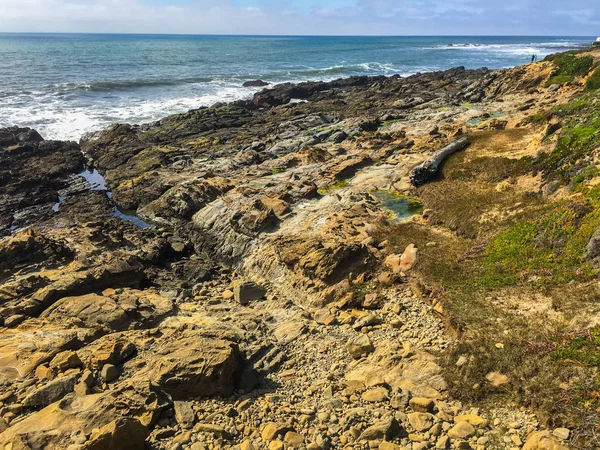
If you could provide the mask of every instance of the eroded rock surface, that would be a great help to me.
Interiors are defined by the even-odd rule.
[[[523,99],[538,102],[539,109],[553,104],[556,93],[542,86],[552,69],[543,64],[537,69],[523,68],[501,71],[455,69],[409,77],[359,77],[331,82],[276,86],[256,94],[253,100],[198,109],[145,126],[117,125],[84,139],[81,144],[44,141],[33,129],[0,129],[0,233],[7,236],[0,241],[0,353],[0,443],[7,449],[148,449],[377,448],[487,448],[488,440],[510,449],[540,427],[535,416],[511,407],[483,411],[452,399],[438,358],[451,341],[435,308],[409,288],[410,274],[420,263],[421,254],[409,241],[404,255],[389,253],[386,241],[373,232],[388,219],[402,214],[376,195],[383,191],[395,197],[410,192],[409,170],[455,138],[476,130],[532,127]],[[104,176],[111,196],[79,177],[85,163],[81,150]],[[134,213],[154,226],[143,229],[115,214],[115,209]],[[547,441],[562,446],[545,434],[536,434],[525,445],[533,448]],[[426,226],[427,214],[405,218],[417,226]]]

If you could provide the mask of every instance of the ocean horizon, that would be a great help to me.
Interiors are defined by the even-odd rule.
[[[78,140],[83,134],[100,130],[113,123],[148,123],[171,114],[217,103],[246,99],[262,88],[243,88],[244,81],[260,79],[272,86],[284,82],[325,81],[352,76],[399,75],[404,76],[462,66],[471,69],[486,67],[492,69],[506,68],[528,63],[534,53],[540,60],[551,53],[587,47],[596,37],[577,36],[303,36],[74,33],[0,33],[0,57],[4,62],[0,72],[0,127],[14,125],[34,127],[46,138]]]

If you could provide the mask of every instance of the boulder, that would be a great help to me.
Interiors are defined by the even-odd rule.
[[[164,338],[157,349],[155,358],[149,362],[151,380],[159,387],[167,392],[176,399],[184,399],[192,397],[218,395],[228,397],[233,391],[234,385],[234,373],[238,366],[238,346],[233,342],[221,339],[209,338],[196,331],[185,331]]]
[[[251,80],[243,83],[242,87],[262,87],[267,86],[270,84],[261,80]]]

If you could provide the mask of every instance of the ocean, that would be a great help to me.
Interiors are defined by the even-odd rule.
[[[540,60],[550,53],[586,47],[593,41],[592,37],[302,37],[139,35],[66,34],[0,34],[0,127],[16,125],[36,128],[46,139],[77,140],[85,133],[102,129],[112,123],[140,123],[151,122],[167,115],[220,102],[249,98],[260,88],[242,88],[244,81],[260,79],[271,84],[312,80],[328,80],[356,75],[409,75],[419,72],[442,70],[457,66],[503,68],[528,63],[536,53]]]

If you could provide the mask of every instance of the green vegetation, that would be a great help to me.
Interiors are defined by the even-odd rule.
[[[599,66],[587,80],[586,83],[586,89],[589,90],[595,90],[600,89],[600,68]]]
[[[552,111],[563,119],[563,127],[561,135],[556,146],[552,152],[540,155],[534,163],[535,167],[543,172],[548,179],[558,181],[563,184],[580,182],[591,174],[590,166],[593,161],[594,153],[600,144],[600,100],[595,94],[591,93],[576,99],[565,105],[556,108]]]
[[[348,182],[347,178],[343,180],[339,180],[323,188],[322,188],[317,191],[319,195],[325,195],[329,193],[334,190],[341,189],[347,187],[348,183]]]
[[[566,52],[547,56],[544,61],[549,61],[555,64],[557,68],[556,73],[547,83],[547,85],[557,84],[561,84],[573,81],[575,77],[586,75],[592,68],[594,61],[593,57],[588,55],[579,57],[576,52]]]
[[[585,258],[589,239],[600,226],[600,187],[587,182],[600,174],[600,96],[592,90],[566,104],[535,115],[531,122],[544,124],[552,117],[560,118],[563,125],[553,151],[536,157],[512,158],[505,142],[518,143],[523,136],[514,131],[475,134],[469,150],[453,155],[444,165],[441,180],[421,186],[417,192],[427,208],[432,208],[429,223],[449,228],[454,233],[440,233],[430,226],[413,223],[380,226],[379,237],[388,241],[389,252],[400,253],[410,243],[417,245],[419,252],[417,271],[423,288],[441,301],[445,317],[462,339],[446,356],[446,367],[452,393],[466,401],[517,401],[535,410],[548,426],[566,426],[573,430],[573,448],[600,448],[597,432],[600,422],[600,327],[581,330],[569,329],[570,320],[597,309],[600,293],[597,281],[600,274],[597,263]],[[546,186],[565,186],[569,194],[552,201],[543,196],[522,190],[518,184],[541,174]],[[496,388],[485,380],[490,371],[508,375],[508,382]],[[455,364],[460,357],[468,357],[468,363],[460,367]]]

